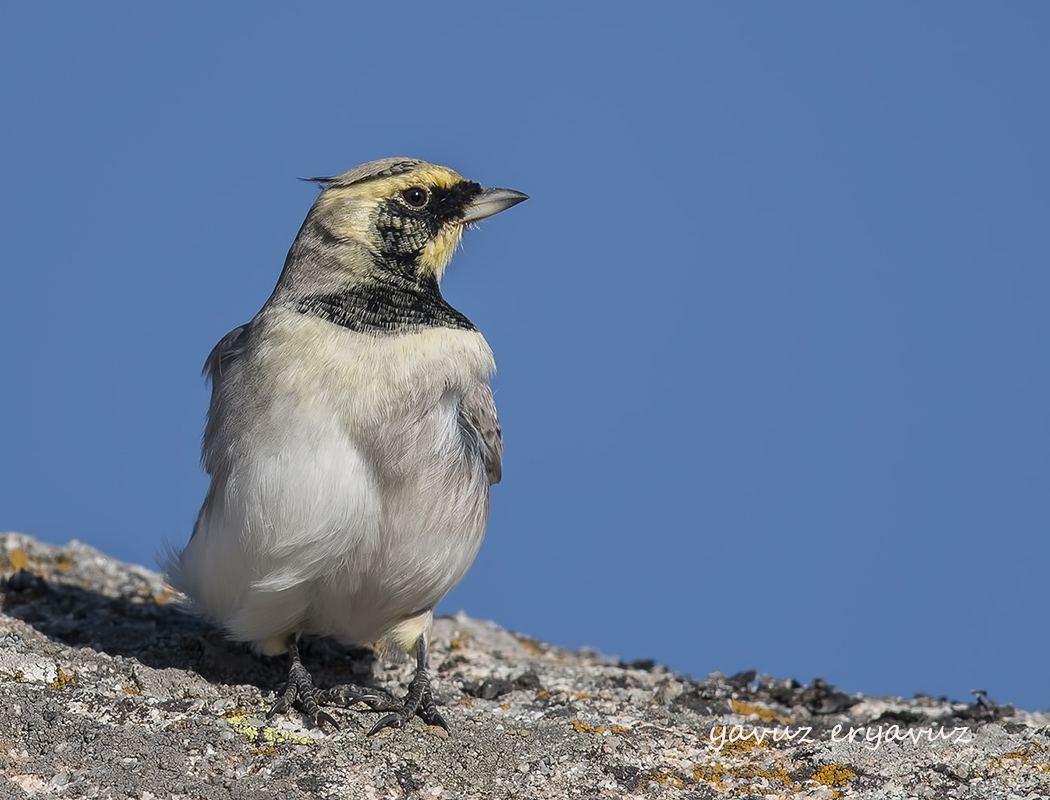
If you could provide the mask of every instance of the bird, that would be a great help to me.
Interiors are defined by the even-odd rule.
[[[360,703],[385,714],[368,733],[404,726],[417,715],[427,724],[450,728],[435,703],[426,661],[435,606],[464,577],[479,550],[487,525],[490,487],[501,479],[503,439],[490,382],[495,366],[493,352],[476,326],[442,297],[439,282],[468,226],[529,199],[520,191],[483,187],[448,168],[412,158],[389,158],[366,163],[334,177],[311,178],[321,189],[292,244],[272,294],[251,321],[232,330],[212,350],[203,369],[212,389],[202,444],[202,464],[211,481],[187,546],[168,553],[163,566],[168,583],[185,595],[191,608],[264,656],[290,655],[289,673],[267,718],[299,705],[311,725],[340,727],[318,702]],[[415,657],[414,675],[402,700],[352,690],[319,692],[302,662],[298,645],[302,636],[329,636],[344,644],[385,646]]]

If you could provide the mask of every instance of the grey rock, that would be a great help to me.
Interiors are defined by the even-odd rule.
[[[261,659],[182,609],[178,598],[154,572],[114,560],[77,541],[58,548],[19,534],[3,534],[0,548],[0,798],[231,798],[675,798],[766,797],[821,798],[977,798],[1050,796],[1050,715],[998,706],[984,695],[969,704],[929,698],[869,698],[840,691],[818,680],[808,686],[749,673],[695,680],[649,662],[620,663],[591,652],[570,652],[462,615],[437,620],[431,656],[438,699],[453,733],[414,722],[409,728],[365,736],[376,715],[361,709],[330,709],[343,730],[328,734],[306,727],[298,713],[264,721],[287,669],[283,659]],[[382,655],[320,639],[307,639],[302,653],[320,688],[349,682],[400,695],[412,673],[408,662],[374,669]]]

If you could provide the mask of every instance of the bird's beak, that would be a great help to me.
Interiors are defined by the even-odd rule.
[[[528,195],[514,190],[497,188],[489,188],[481,191],[469,204],[464,207],[462,214],[462,223],[472,223],[496,214],[528,199]]]

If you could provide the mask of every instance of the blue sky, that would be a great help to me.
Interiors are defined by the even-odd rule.
[[[76,537],[122,559],[151,565],[164,542],[184,543],[207,485],[197,458],[207,394],[199,369],[214,342],[265,302],[316,189],[296,177],[333,174],[381,156],[412,156],[444,164],[483,184],[520,189],[533,199],[469,233],[443,284],[446,297],[483,329],[499,360],[496,392],[507,444],[503,483],[495,488],[488,538],[471,573],[443,604],[564,646],[588,645],[627,659],[650,657],[695,676],[748,669],[808,681],[818,675],[850,692],[967,696],[971,688],[1030,709],[1050,708],[1046,619],[1050,534],[1050,321],[1050,175],[1046,4],[575,4],[571,5],[319,4],[295,8],[249,4],[12,5],[0,23],[3,292],[0,296],[0,526],[60,543]]]

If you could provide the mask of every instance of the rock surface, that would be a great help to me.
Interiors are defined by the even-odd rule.
[[[0,798],[396,798],[701,798],[734,797],[851,798],[1030,798],[1050,796],[1050,715],[1022,712],[981,698],[969,705],[922,697],[908,700],[847,695],[817,681],[810,685],[747,674],[692,680],[650,663],[619,664],[592,653],[569,652],[464,616],[437,620],[431,655],[437,698],[453,728],[451,735],[415,720],[407,729],[364,735],[377,715],[366,710],[330,708],[342,731],[327,734],[305,726],[299,712],[264,721],[287,669],[284,660],[259,658],[184,611],[158,574],[114,560],[80,543],[54,548],[25,535],[0,535]],[[371,651],[306,639],[302,657],[320,687],[357,682],[401,695],[412,665],[381,663]]]

